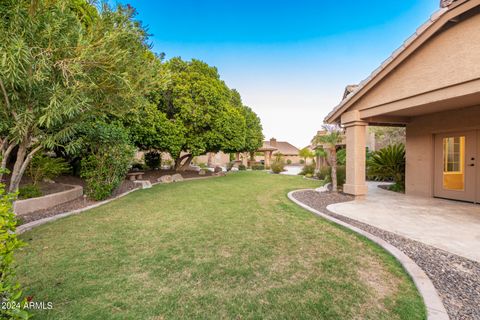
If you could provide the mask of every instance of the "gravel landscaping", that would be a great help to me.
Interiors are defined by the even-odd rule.
[[[325,208],[330,204],[349,201],[354,198],[346,194],[322,193],[311,190],[303,190],[293,193],[295,199],[313,208],[366,231],[385,240],[402,251],[419,265],[430,278],[439,294],[451,319],[480,319],[480,263],[450,253],[398,235],[346,217],[332,213]]]

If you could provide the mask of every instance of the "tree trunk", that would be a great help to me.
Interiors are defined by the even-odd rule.
[[[175,158],[174,163],[174,169],[176,170],[180,167],[182,162],[188,155],[182,155],[184,156],[179,156]]]
[[[332,186],[332,190],[333,192],[337,192],[337,163],[336,150],[334,146],[331,151],[331,174]]]
[[[2,150],[2,157],[0,167],[0,183],[3,179],[4,171],[6,169],[8,162],[8,161],[10,154],[17,144],[13,143],[12,144],[8,146],[5,150]]]
[[[14,166],[11,176],[10,181],[9,191],[12,192],[17,192],[21,177],[19,176],[20,174],[21,168],[25,159],[27,150],[27,143],[25,138],[20,144],[17,153],[17,155]]]
[[[17,154],[17,159],[16,159],[10,182],[9,192],[14,192],[18,191],[19,185],[27,167],[35,154],[37,152],[41,149],[41,146],[38,146],[35,148],[27,155],[27,143],[23,140],[19,147]]]
[[[186,170],[190,166],[191,162],[193,159],[193,155],[189,154],[188,156],[187,154],[186,161],[176,170],[182,172]]]
[[[251,161],[255,161],[255,152],[250,152],[250,159]]]

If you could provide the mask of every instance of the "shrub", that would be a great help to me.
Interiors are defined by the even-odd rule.
[[[338,150],[336,154],[337,158],[337,165],[344,166],[346,165],[346,149],[344,148],[339,150]]]
[[[310,174],[308,175],[313,176],[315,171],[315,165],[311,164],[309,165],[305,165],[300,173],[300,175],[305,175]]]
[[[27,170],[27,174],[32,180],[33,185],[37,186],[37,184],[45,179],[53,179],[57,177],[62,174],[69,172],[71,168],[65,160],[61,158],[54,158],[41,154],[34,156],[29,165]]]
[[[138,171],[145,170],[146,166],[146,165],[140,162],[135,162],[131,164],[131,169],[135,171]]]
[[[367,168],[369,177],[378,180],[393,180],[398,187],[403,190],[405,186],[405,148],[403,144],[398,144],[394,145],[390,145],[377,151],[372,153],[367,164]]]
[[[240,171],[245,171],[247,169],[245,165],[241,164],[240,164],[238,168]]]
[[[161,163],[161,153],[157,151],[152,151],[145,153],[144,157],[145,163],[150,169],[155,169],[160,167]]]
[[[272,172],[276,174],[280,173],[284,171],[285,161],[282,155],[281,154],[277,154],[272,164],[271,163],[271,168]]]
[[[254,164],[256,165],[252,165],[252,170],[265,170],[265,166],[262,164]]]
[[[37,185],[33,184],[29,184],[31,185],[26,185],[19,188],[19,196],[18,194],[19,199],[26,199],[38,197],[42,196],[42,193]]]
[[[119,187],[128,171],[130,164],[134,157],[135,148],[130,143],[127,132],[122,126],[98,122],[92,124],[87,128],[86,135],[87,144],[86,147],[86,155],[81,161],[81,177],[86,181],[85,193],[91,198],[95,200],[101,200],[106,198],[111,195],[114,190]]]
[[[15,270],[13,266],[14,252],[19,248],[24,245],[17,237],[16,232],[16,226],[17,222],[13,210],[12,203],[15,198],[13,194],[6,194],[4,185],[0,183],[0,273],[0,296],[3,303],[7,303],[12,308],[0,308],[0,319],[5,319],[9,320],[18,319],[26,319],[30,316],[22,306],[26,300],[20,301],[21,291],[19,284],[15,281]]]
[[[346,166],[337,166],[337,187],[341,187],[345,184],[346,180]],[[327,183],[331,182],[331,167],[327,167],[328,172],[327,173],[326,177],[324,179],[325,182]]]
[[[317,174],[317,178],[321,180],[324,180],[328,178],[330,174],[331,168],[327,166],[323,166],[325,167],[320,168],[319,172]]]
[[[300,162],[300,164],[304,164],[305,162],[306,161],[302,159],[298,162]]]
[[[203,163],[199,163],[198,165],[201,169],[205,169],[208,168],[207,164]]]
[[[292,161],[289,159],[288,158],[286,162],[288,166],[289,165],[292,164]]]
[[[82,160],[81,173],[81,177],[86,181],[86,194],[91,198],[95,200],[102,200],[110,196],[115,189],[118,188],[124,179],[129,167],[135,151],[133,147],[127,144],[118,144],[105,147],[95,153],[88,156]]]

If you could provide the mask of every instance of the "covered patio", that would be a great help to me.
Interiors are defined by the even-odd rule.
[[[339,124],[345,128],[347,156],[345,192],[356,196],[366,195],[368,189],[366,183],[366,126],[397,126],[406,127],[406,156],[405,187],[406,195],[443,198],[480,203],[480,35],[480,0],[442,1],[442,7],[387,59],[351,92],[344,95],[343,99],[326,118],[325,122]]]
[[[372,182],[367,182],[368,192],[366,196],[357,198],[353,201],[334,204],[327,207],[332,212],[420,242],[475,261],[480,262],[480,217],[478,205],[456,201],[405,195],[382,189],[377,186],[382,183]]]

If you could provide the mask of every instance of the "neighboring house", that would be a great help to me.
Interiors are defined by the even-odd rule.
[[[192,163],[197,164],[204,164],[210,167],[222,166],[223,167],[227,165],[230,161],[230,154],[225,153],[221,151],[220,152],[214,153],[207,153],[206,155],[196,156],[192,161]]]
[[[406,193],[410,195],[447,198],[475,202],[480,202],[480,0],[441,1],[441,8],[407,40],[391,56],[336,107],[324,120],[329,123],[341,123],[346,129],[347,157],[347,179],[343,191],[355,195],[364,195],[367,191],[365,180],[366,125],[406,126]]]
[[[281,153],[284,157],[285,161],[289,160],[294,164],[300,164],[299,149],[294,146],[288,142],[284,141],[278,141],[274,138],[272,138],[268,141],[264,141],[262,147],[258,150],[267,150],[272,149],[272,158],[274,159],[276,154]],[[258,155],[255,157],[256,161],[260,161],[264,160],[264,156]]]

